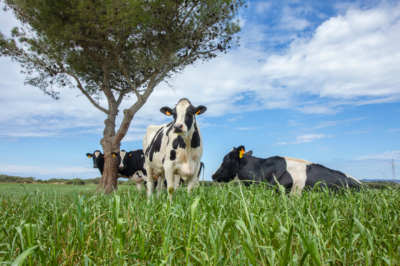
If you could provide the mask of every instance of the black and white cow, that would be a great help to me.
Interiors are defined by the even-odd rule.
[[[197,183],[197,176],[200,166],[200,162],[203,152],[203,145],[199,127],[195,117],[202,114],[208,109],[204,106],[194,107],[189,100],[184,98],[180,100],[174,108],[164,107],[159,110],[164,114],[173,117],[174,121],[160,126],[152,125],[147,128],[146,134],[143,140],[143,149],[145,150],[146,166],[148,177],[148,196],[151,196],[153,188],[153,175],[164,177],[164,173],[168,184],[168,193],[170,196],[170,201],[172,201],[172,195],[175,189],[173,185],[174,174],[178,175],[188,183],[188,192],[190,192]]]
[[[146,171],[144,167],[145,160],[143,150],[138,150],[127,152],[122,149],[120,153],[112,153],[113,158],[118,158],[119,162],[119,167],[118,172],[120,177],[128,178],[135,182],[139,191],[142,191],[143,181],[147,181],[142,177],[147,175]]]
[[[100,153],[102,152],[98,150],[96,150],[92,153],[86,153],[86,156],[89,158],[93,158],[93,168],[98,168],[102,176],[103,173],[104,167],[104,154]]]
[[[236,175],[247,185],[253,183],[253,181],[260,182],[265,180],[272,185],[277,185],[276,180],[280,184],[285,186],[287,190],[291,190],[291,194],[300,193],[305,186],[314,187],[320,181],[324,181],[319,185],[334,189],[341,187],[360,188],[361,182],[348,175],[338,171],[330,169],[322,165],[309,162],[304,160],[287,157],[276,156],[263,159],[252,156],[252,151],[245,153],[244,145],[234,149],[224,157],[221,165],[212,176],[212,179],[217,182],[228,182],[234,179]]]

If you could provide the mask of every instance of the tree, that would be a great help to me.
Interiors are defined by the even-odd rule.
[[[2,0],[6,3],[4,9],[12,11],[23,26],[12,30],[10,38],[0,32],[0,56],[8,56],[20,63],[26,75],[25,83],[35,86],[54,99],[60,98],[57,88],[64,86],[76,87],[98,109],[107,115],[103,137],[100,142],[105,156],[104,172],[98,187],[108,193],[117,188],[117,160],[111,156],[111,152],[117,152],[135,114],[146,102],[156,86],[162,81],[166,81],[196,61],[207,61],[237,44],[240,39],[234,35],[240,30],[238,22],[235,18],[239,9],[245,3],[241,0],[142,0],[138,1],[130,0]],[[121,102],[130,98],[137,99],[130,108],[124,110],[121,126],[116,130],[116,119]],[[107,98],[108,107],[101,106],[98,101],[103,97]]]

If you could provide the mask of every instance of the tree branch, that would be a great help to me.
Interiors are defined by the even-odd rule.
[[[138,91],[136,87],[131,81],[127,72],[125,68],[119,61],[117,55],[115,55],[116,57],[115,61],[118,66],[122,71],[124,75],[124,76],[132,90],[133,90],[138,99],[138,100],[142,101],[143,100],[142,97]]]
[[[80,81],[76,76],[75,74],[65,71],[62,72],[65,73],[69,75],[75,79],[78,85],[77,87],[81,90],[81,91],[89,100],[95,107],[107,114],[108,114],[108,110],[102,107],[94,101],[92,97],[85,91]]]

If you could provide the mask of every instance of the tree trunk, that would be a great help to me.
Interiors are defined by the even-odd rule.
[[[116,145],[112,143],[112,138],[106,139],[104,138],[100,141],[103,147],[103,151],[105,159],[103,174],[97,187],[98,191],[102,190],[107,194],[111,193],[117,190],[118,168],[118,158],[113,157],[111,154],[113,152],[119,152],[120,145]]]

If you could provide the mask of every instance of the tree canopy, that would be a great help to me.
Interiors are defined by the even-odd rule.
[[[216,57],[218,53],[225,53],[230,48],[238,44],[239,38],[235,35],[240,29],[237,17],[238,11],[245,3],[241,0],[157,0],[153,1],[117,0],[4,0],[5,9],[13,12],[22,25],[13,29],[10,38],[0,32],[0,56],[7,56],[20,63],[26,76],[26,83],[39,88],[45,93],[56,99],[60,97],[58,88],[64,86],[77,87],[95,107],[107,115],[105,131],[101,142],[105,154],[112,151],[118,151],[121,141],[126,134],[134,114],[144,105],[156,86],[197,61],[206,61]],[[132,106],[124,111],[124,115],[120,128],[116,130],[115,119],[122,101],[130,98],[134,99]],[[103,97],[107,98],[108,106],[101,106],[98,101]]]

